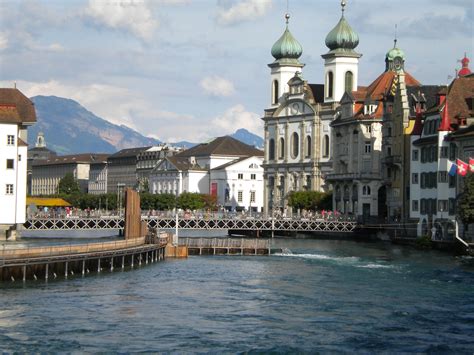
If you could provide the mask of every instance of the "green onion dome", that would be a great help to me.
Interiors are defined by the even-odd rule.
[[[326,46],[331,50],[343,49],[344,50],[354,50],[359,43],[359,39],[358,34],[354,32],[343,15],[341,18],[336,26],[330,31],[325,40]]]
[[[291,33],[288,28],[288,24],[289,14],[286,14],[287,25],[285,30],[281,37],[278,39],[272,47],[271,52],[272,56],[277,60],[282,59],[298,59],[302,54],[303,49],[299,42],[295,39]]]
[[[395,42],[395,46],[387,52],[386,56],[386,60],[389,61],[393,61],[394,59],[394,58],[398,57],[402,58],[403,62],[406,59],[404,51],[396,47],[396,43]]]

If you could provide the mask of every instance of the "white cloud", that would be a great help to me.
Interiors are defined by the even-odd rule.
[[[143,0],[89,0],[89,4],[84,13],[98,23],[110,28],[128,31],[132,33],[136,36],[144,40],[150,40],[156,27],[158,26],[158,22],[154,18],[148,2]]]
[[[8,46],[8,40],[6,34],[2,32],[0,32],[0,50],[3,50],[7,48]]]
[[[234,86],[232,82],[226,79],[216,76],[213,76],[204,78],[200,81],[200,85],[204,90],[208,94],[214,96],[221,97],[228,97],[234,94],[235,90]]]
[[[223,115],[217,117],[212,120],[212,127],[214,131],[221,132],[220,135],[234,133],[237,129],[244,128],[253,133],[258,135],[262,135],[263,125],[259,115],[252,112],[246,111],[244,106],[240,104],[232,107],[225,111]]]
[[[243,0],[228,8],[220,8],[217,15],[217,22],[222,25],[230,25],[238,23],[247,21],[254,20],[262,16],[271,8],[272,4],[272,0]]]

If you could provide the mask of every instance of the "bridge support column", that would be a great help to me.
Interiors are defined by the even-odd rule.
[[[110,267],[110,271],[112,272],[114,268],[113,265],[113,257],[111,258]]]
[[[145,254],[145,264],[148,264],[148,258],[149,256],[147,251]]]
[[[142,255],[140,252],[139,257],[139,266],[141,266],[142,262]]]
[[[122,256],[122,266],[121,264],[122,268],[123,270],[124,268],[124,266],[125,256]]]
[[[85,259],[83,259],[82,264],[82,274],[84,277],[85,273]]]
[[[68,263],[66,260],[65,265],[65,277],[67,280],[68,274]]]
[[[101,261],[100,257],[99,259],[98,257],[98,267],[97,272],[100,273],[101,269],[100,265]]]
[[[26,265],[24,265],[23,268],[23,282],[27,281],[26,280]]]
[[[134,254],[132,254],[131,257],[131,268],[135,267],[134,266]]]
[[[48,278],[49,268],[49,264],[46,264],[45,271],[45,279],[47,282]]]

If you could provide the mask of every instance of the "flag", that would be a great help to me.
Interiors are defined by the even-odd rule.
[[[468,164],[459,159],[457,159],[457,166],[458,174],[462,176],[465,176],[467,173],[468,168]]]
[[[451,176],[455,176],[457,172],[457,165],[453,163],[451,166],[451,167],[448,173]]]
[[[474,172],[474,159],[472,158],[470,158],[469,161],[469,170],[470,172]]]

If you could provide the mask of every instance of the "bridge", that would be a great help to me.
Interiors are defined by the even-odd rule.
[[[142,221],[146,221],[150,229],[177,229],[224,230],[257,231],[313,232],[344,233],[352,233],[358,226],[357,222],[348,220],[332,219],[311,219],[271,218],[199,218],[142,216]],[[124,229],[124,218],[119,216],[105,216],[103,217],[40,218],[28,219],[23,226],[27,230],[101,230]]]

